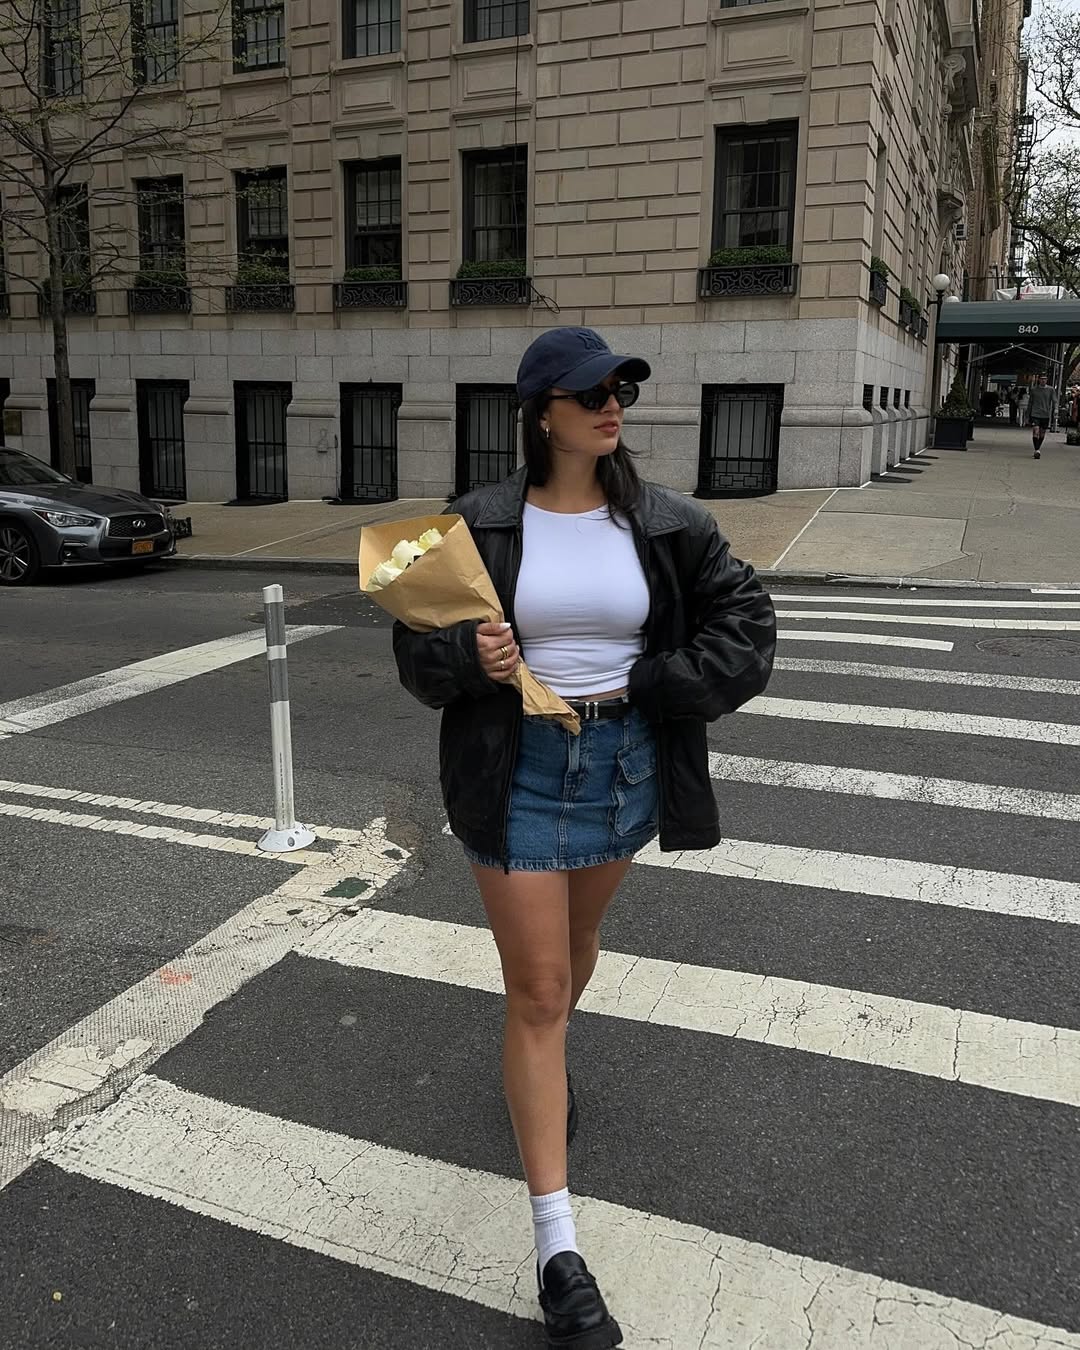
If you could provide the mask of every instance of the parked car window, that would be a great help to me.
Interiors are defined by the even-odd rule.
[[[70,481],[67,477],[40,460],[21,452],[0,450],[0,487],[13,487],[40,484],[51,484],[66,483]]]

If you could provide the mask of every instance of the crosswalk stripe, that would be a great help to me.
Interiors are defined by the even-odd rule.
[[[774,662],[774,669],[812,673],[859,677],[891,679],[906,682],[939,683],[974,687],[995,688],[1025,692],[1058,694],[1074,697],[1080,696],[1080,681],[1038,678],[932,668],[922,668],[864,663],[779,657]]]
[[[1057,602],[975,599],[944,599],[936,598],[843,596],[842,603],[846,605],[877,606],[898,606],[944,608],[1037,609],[1080,609],[1080,602]],[[816,604],[834,604],[839,597],[829,596],[794,595],[786,593],[775,597],[785,603],[794,602]],[[1049,594],[1068,594],[1071,592],[1045,592]]]
[[[192,807],[187,805],[89,792],[78,788],[67,788],[0,779],[0,793],[73,802],[85,805],[228,827],[264,831],[275,826],[273,818],[226,811],[215,807]],[[313,825],[319,838],[341,842],[357,842],[365,839],[365,832],[341,827]]]
[[[249,857],[301,867],[313,865],[325,860],[327,854],[314,850],[299,850],[288,853],[269,853],[259,849],[254,841],[207,834],[198,834],[173,827],[149,825],[144,822],[118,818],[108,818],[86,813],[75,813],[0,801],[0,816],[25,819],[37,822],[115,834],[220,852],[239,854]]]
[[[801,641],[856,645],[871,645],[897,647],[907,649],[951,651],[955,648],[952,641],[916,638],[900,635],[831,631],[813,631],[779,628],[779,636],[782,643]]]
[[[1020,740],[1065,746],[1080,746],[1080,724],[1055,723],[897,707],[824,702],[760,696],[744,704],[738,711],[743,714],[883,728],[959,734]]]
[[[1070,924],[1080,924],[1080,883],[1036,876],[950,866],[946,864],[731,839],[726,839],[712,849],[663,853],[654,841],[636,856],[636,862],[649,866],[840,892],[941,905]]]
[[[0,737],[34,731],[83,714],[205,674],[266,652],[265,634],[248,631],[166,653],[92,676],[73,683],[0,704]],[[303,625],[287,627],[288,642],[293,643],[335,631],[338,625]]]
[[[68,1172],[122,1187],[224,1223],[530,1320],[537,1318],[527,1195],[522,1182],[293,1122],[186,1091],[151,1075],[144,1075],[111,1107],[48,1141],[42,1156]],[[735,1345],[804,1346],[809,1328],[838,1328],[846,1346],[873,1348],[1002,1343],[1030,1350],[1080,1350],[1080,1336],[972,1303],[589,1196],[575,1195],[576,1230],[629,1344],[726,1350]]]
[[[1080,796],[1037,789],[1023,789],[968,781],[849,768],[827,764],[815,764],[715,753],[710,753],[710,772],[714,778],[758,785],[861,796],[921,804],[1075,822],[1080,821]]]
[[[1080,1106],[1080,1031],[1040,1025],[845,988],[603,950],[580,1006],[582,1011],[749,1041]],[[489,930],[378,910],[367,910],[317,934],[300,949],[305,954],[348,966],[497,993],[503,988],[498,955]]]
[[[820,621],[824,619],[871,623],[885,623],[927,626],[961,627],[979,629],[1037,632],[1080,631],[1080,620],[1052,620],[1009,618],[973,618],[961,616],[853,613],[844,611],[804,611],[776,609],[777,618]]]

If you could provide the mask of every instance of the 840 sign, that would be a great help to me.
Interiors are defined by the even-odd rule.
[[[1040,328],[1038,324],[1020,324],[1018,327],[1018,335],[1029,335],[1033,336],[1039,334]]]

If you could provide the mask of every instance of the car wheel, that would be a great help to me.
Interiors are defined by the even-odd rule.
[[[12,522],[0,522],[0,585],[12,585],[29,584],[36,580],[41,568],[39,550],[33,538],[22,526]]]

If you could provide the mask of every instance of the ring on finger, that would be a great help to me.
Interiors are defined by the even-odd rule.
[[[508,656],[508,649],[505,645],[500,648],[500,657],[502,661],[506,660]]]

